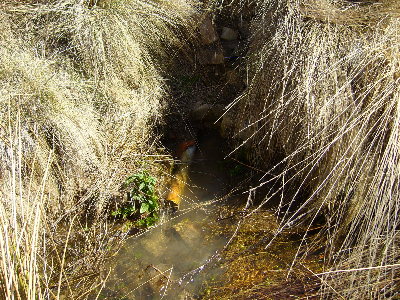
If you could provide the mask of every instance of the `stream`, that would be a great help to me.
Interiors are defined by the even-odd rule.
[[[235,227],[229,220],[218,221],[218,207],[225,201],[224,197],[228,192],[228,184],[229,178],[221,163],[223,156],[221,149],[223,141],[216,130],[205,130],[199,133],[196,150],[188,175],[186,186],[183,193],[179,211],[173,214],[162,213],[159,224],[142,235],[129,238],[122,249],[118,253],[110,270],[105,287],[99,295],[98,299],[122,299],[126,300],[141,299],[196,299],[204,281],[211,280],[222,273],[223,269],[218,264],[218,254],[226,244]]]

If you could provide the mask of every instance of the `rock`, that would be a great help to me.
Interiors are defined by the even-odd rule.
[[[250,123],[249,122],[246,118],[245,120],[241,122],[240,130],[237,134],[236,136],[240,139],[244,141],[245,141],[251,138],[251,137],[254,132],[254,126],[249,126]],[[250,147],[251,143],[247,143],[247,146]],[[237,124],[237,119],[236,122]]]
[[[236,40],[238,37],[239,32],[230,28],[224,26],[221,35],[221,39],[227,40],[229,41]]]
[[[160,230],[156,230],[151,233],[155,237],[151,239],[144,239],[142,242],[143,252],[153,257],[162,257],[164,254],[166,250],[166,246],[168,243],[168,237],[166,237],[164,233]]]
[[[241,38],[241,39],[245,39],[249,38],[249,37],[251,33],[250,28],[250,23],[243,20],[240,24],[239,26],[239,30]]]
[[[207,16],[202,22],[200,26],[199,27],[200,34],[202,43],[206,45],[210,44],[218,40],[218,35],[209,17]]]
[[[256,1],[250,0],[242,0],[241,2],[240,9],[236,9],[233,13],[233,15],[237,17],[239,20],[243,20],[250,21],[254,16],[256,11],[257,5]]]
[[[224,54],[221,47],[216,45],[214,47],[210,47],[202,50],[200,53],[200,59],[201,63],[206,64],[213,64],[217,65],[218,64],[222,64],[224,61]]]
[[[186,219],[181,222],[173,226],[176,231],[180,236],[183,241],[188,245],[193,245],[201,243],[203,235],[202,231],[197,228],[190,220]]]
[[[223,116],[219,132],[222,138],[230,138],[231,136],[231,131],[232,133],[235,122],[234,124],[234,122],[233,116],[229,111]]]
[[[220,104],[200,104],[202,105],[198,105],[192,110],[191,115],[191,117],[195,120],[200,120],[205,122],[209,122],[213,123],[217,121],[222,115],[224,111],[224,106]]]
[[[224,51],[226,57],[235,57],[239,56],[240,50],[240,42],[237,40],[234,40],[230,41],[221,41],[221,45]]]
[[[251,137],[254,130],[253,127],[247,128],[246,126],[249,124],[247,120],[241,121],[238,116],[235,108],[231,108],[233,109],[227,111],[223,116],[219,131],[222,138],[230,138],[235,132],[235,137],[243,141],[247,140]],[[239,121],[241,124],[240,128],[244,129],[237,133],[238,128],[238,123]],[[246,143],[246,147],[251,145],[251,143]]]

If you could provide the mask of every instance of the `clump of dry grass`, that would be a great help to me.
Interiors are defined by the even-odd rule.
[[[20,109],[16,115],[18,122],[12,122],[9,106],[8,116],[9,127],[5,129],[7,136],[2,136],[2,140],[7,146],[7,158],[6,162],[11,164],[5,168],[2,174],[0,201],[0,248],[1,252],[0,281],[1,299],[61,299],[61,295],[67,296],[71,299],[87,297],[90,292],[102,285],[99,277],[104,261],[115,245],[116,240],[111,240],[106,223],[89,227],[85,226],[77,212],[67,213],[61,226],[55,222],[56,216],[52,215],[53,210],[50,206],[59,201],[52,192],[51,171],[55,156],[53,151],[49,151],[44,169],[40,167],[40,146],[35,147],[32,161],[27,161],[28,157],[24,148],[25,138],[21,133],[23,132]],[[38,176],[39,171],[43,171],[40,183]]]
[[[252,160],[267,169],[279,186],[275,192],[282,198],[279,208],[282,216],[281,230],[295,224],[304,223],[308,229],[323,214],[327,225],[320,233],[319,237],[326,237],[327,248],[326,265],[334,269],[365,269],[361,271],[336,272],[320,275],[327,289],[320,292],[334,297],[353,298],[374,297],[389,298],[396,294],[399,252],[398,247],[399,160],[399,121],[398,104],[400,93],[399,86],[399,4],[394,1],[375,2],[365,1],[358,3],[346,1],[258,1],[258,14],[253,23],[253,37],[248,55],[249,85],[245,93],[232,104],[240,107],[238,133],[245,131],[248,137],[243,143],[251,143],[254,149]],[[262,204],[267,203],[271,197],[266,197]],[[268,184],[266,180],[259,185]]]
[[[21,48],[31,48],[45,61],[41,64],[30,59],[34,68],[41,68],[40,73],[32,74],[31,82],[38,85],[31,87],[41,93],[40,89],[49,89],[52,82],[54,88],[49,97],[56,98],[61,105],[54,104],[45,121],[53,122],[51,114],[71,114],[66,118],[57,118],[64,124],[49,130],[56,140],[62,133],[61,127],[71,135],[58,143],[61,148],[68,143],[67,149],[61,149],[58,154],[65,153],[68,160],[84,159],[71,164],[64,164],[79,166],[78,170],[71,170],[72,177],[78,180],[72,190],[79,184],[82,190],[93,184],[93,179],[105,178],[96,184],[105,186],[103,193],[115,192],[117,185],[115,180],[109,181],[110,177],[122,178],[114,174],[125,166],[129,168],[129,159],[132,154],[146,153],[148,146],[153,143],[152,128],[161,118],[167,92],[160,69],[172,61],[173,47],[179,47],[184,35],[195,26],[197,9],[193,2],[172,1],[167,3],[157,3],[142,1],[101,1],[94,3],[88,1],[68,0],[28,4],[17,3],[5,7],[6,13],[14,19],[12,28],[22,43]],[[72,148],[83,153],[66,153]],[[45,103],[50,100],[43,96]],[[66,105],[67,97],[71,105]],[[89,142],[93,145],[83,146]],[[47,71],[48,66],[54,68]]]
[[[1,255],[0,278],[0,285],[1,299],[44,299],[43,288],[44,284],[39,275],[40,274],[39,265],[36,261],[41,258],[37,252],[41,238],[43,226],[43,222],[41,214],[43,194],[38,194],[27,201],[25,195],[15,194],[2,195],[0,205],[0,219],[1,223],[0,234],[0,249]],[[18,190],[20,181],[19,174],[17,170],[17,162],[13,161],[16,165],[14,171],[9,173],[8,182],[6,183],[11,190]]]
[[[160,122],[168,93],[160,69],[172,62],[172,56],[197,23],[198,7],[196,1],[100,1],[67,0],[63,1],[8,1],[1,4],[0,21],[0,169],[3,239],[2,250],[22,242],[39,249],[24,257],[22,253],[2,259],[2,278],[13,279],[30,270],[35,275],[26,275],[23,286],[1,280],[9,300],[33,284],[36,294],[53,293],[49,298],[57,298],[61,292],[71,298],[85,297],[107,274],[100,275],[102,265],[114,243],[107,222],[107,207],[122,198],[124,182],[128,176],[144,168],[153,173],[161,170],[151,162],[157,152],[158,140],[152,129]],[[33,257],[28,269],[14,269],[12,265]],[[36,253],[46,253],[56,261],[52,266],[42,255],[39,260]],[[35,217],[42,223],[25,223],[24,219]],[[10,180],[15,172],[20,177],[15,184],[9,184]],[[7,201],[11,197],[16,198],[18,210],[11,207],[15,201]],[[25,215],[40,204],[37,214]],[[14,215],[16,221],[7,225],[7,219]]]

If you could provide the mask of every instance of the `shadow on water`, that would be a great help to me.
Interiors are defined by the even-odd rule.
[[[218,262],[218,254],[226,244],[234,229],[234,225],[229,220],[221,221],[216,225],[218,207],[224,201],[224,197],[228,192],[228,184],[229,178],[219,162],[224,159],[221,147],[223,141],[216,131],[206,130],[199,133],[197,147],[190,169],[186,187],[183,194],[180,210],[172,215],[162,214],[160,224],[142,235],[129,238],[111,266],[106,285],[97,299],[196,299],[202,284],[205,280],[211,280],[224,272]]]

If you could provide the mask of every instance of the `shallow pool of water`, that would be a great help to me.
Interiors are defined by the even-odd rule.
[[[226,244],[234,227],[227,221],[217,221],[218,206],[223,202],[224,197],[228,192],[226,171],[220,166],[224,156],[220,150],[222,141],[216,132],[206,131],[199,136],[196,152],[189,171],[189,176],[179,211],[171,215],[165,214],[161,215],[161,222],[154,228],[139,236],[131,237],[117,255],[108,275],[107,284],[100,294],[99,299],[142,299],[196,299],[204,280],[211,280],[223,272],[218,263],[219,258],[218,254]],[[221,229],[215,231],[216,226]]]

